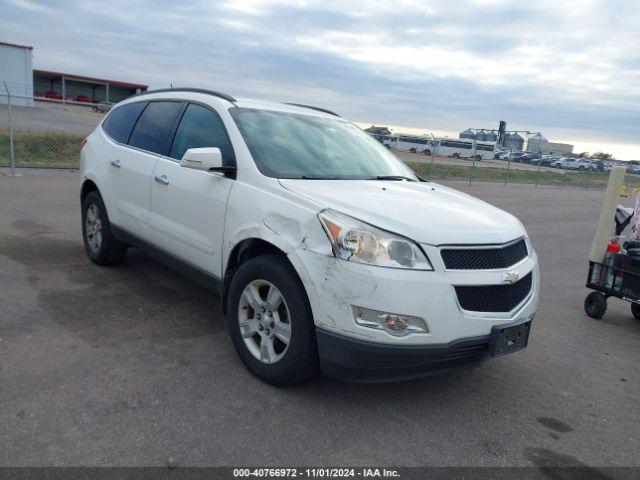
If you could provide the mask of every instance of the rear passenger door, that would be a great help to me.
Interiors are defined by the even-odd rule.
[[[216,147],[220,148],[225,166],[235,166],[234,153],[224,125],[218,114],[211,107],[195,103],[188,103],[176,130],[168,156],[159,159],[153,172],[153,181],[151,187],[151,227],[155,232],[154,242],[168,252],[188,263],[216,276],[220,276],[222,263],[221,252],[227,200],[234,181],[234,179],[204,171],[199,171],[181,167],[179,162],[188,148]]]
[[[140,221],[147,215],[147,211],[139,209],[135,205],[142,205],[144,199],[139,197],[140,191],[139,184],[147,182],[151,171],[146,177],[140,175],[142,170],[152,169],[156,161],[150,161],[148,165],[136,159],[129,159],[129,148],[127,144],[132,130],[148,102],[135,102],[116,107],[107,117],[102,125],[103,132],[113,141],[105,159],[107,172],[107,179],[106,186],[110,209],[108,212],[110,220],[113,224],[122,228],[131,229],[133,221]]]
[[[134,126],[128,139],[128,147],[119,148],[117,157],[111,160],[112,186],[113,190],[111,198],[116,207],[117,213],[117,225],[135,235],[148,240],[151,236],[148,228],[150,203],[150,186],[153,170],[160,155],[166,152],[170,143],[171,133],[183,105],[183,101],[149,101],[142,112]]]

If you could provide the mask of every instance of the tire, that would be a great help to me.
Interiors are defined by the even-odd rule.
[[[482,156],[480,155],[476,155],[475,158],[477,161],[481,161],[482,160]]]
[[[429,156],[427,155],[431,155],[431,151],[429,149],[425,149],[423,152],[423,154]]]
[[[104,266],[120,264],[124,261],[127,253],[128,246],[118,241],[113,237],[110,224],[104,204],[100,194],[96,191],[92,191],[86,196],[82,203],[82,231],[84,247],[88,257],[93,263]]]
[[[635,303],[632,303],[631,306],[631,311],[633,315],[636,320],[640,320],[640,305]]]
[[[584,308],[587,315],[592,318],[597,319],[601,319],[605,313],[607,308],[607,300],[604,294],[597,292],[591,292],[585,299],[584,304]]]
[[[414,148],[410,148],[409,152],[412,153],[416,153],[416,149]]]
[[[98,108],[95,106],[93,106],[92,109],[93,110],[91,111],[98,112]]]
[[[457,159],[461,157],[460,156],[458,153],[454,153],[452,156],[452,157]]]
[[[319,368],[314,322],[303,285],[292,266],[281,255],[265,255],[253,258],[242,264],[231,280],[227,300],[227,318],[233,344],[239,356],[250,371],[265,382],[278,387],[292,386],[318,374]],[[278,305],[267,301],[271,293]],[[288,338],[289,344],[284,342]]]

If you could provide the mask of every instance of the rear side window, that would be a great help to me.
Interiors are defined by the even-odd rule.
[[[129,145],[148,151],[155,153],[164,154],[166,150],[171,131],[177,116],[182,107],[182,102],[170,101],[159,101],[155,102],[149,102],[148,106],[143,112],[135,126],[129,140]]]
[[[136,102],[117,107],[108,115],[103,124],[104,131],[114,140],[120,143],[127,143],[132,129],[141,112],[146,104],[146,102]]]
[[[194,104],[189,104],[183,116],[176,132],[170,154],[171,158],[181,160],[185,152],[190,148],[217,147],[221,150],[224,166],[232,166],[235,164],[233,155],[233,151],[222,122],[218,115],[211,110],[202,106]]]

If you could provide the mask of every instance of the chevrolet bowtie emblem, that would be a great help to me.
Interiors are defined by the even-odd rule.
[[[504,274],[502,279],[503,283],[510,283],[512,284],[518,281],[520,277],[519,273],[515,271],[510,271]]]

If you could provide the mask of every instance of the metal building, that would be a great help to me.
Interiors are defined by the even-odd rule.
[[[476,139],[478,140],[492,142],[496,142],[496,141],[498,137],[496,133],[492,131],[484,131],[485,130],[482,131],[476,135]]]
[[[548,141],[546,137],[539,133],[537,133],[528,138],[527,145],[527,151],[534,153],[542,152],[545,148]]]
[[[33,82],[32,53],[33,47],[0,42],[0,103],[7,104],[7,88],[12,96],[12,104],[22,106],[33,106]]]
[[[116,103],[133,95],[147,90],[147,85],[78,75],[74,74],[41,70],[34,70],[33,74],[34,92],[35,96],[52,100],[58,100],[88,103],[104,102],[109,103]]]
[[[462,139],[476,139],[476,134],[473,130],[469,129],[467,129],[459,134],[459,138]]]
[[[517,133],[506,133],[504,140],[504,147],[511,150],[518,151],[522,151],[524,146],[524,138]]]

